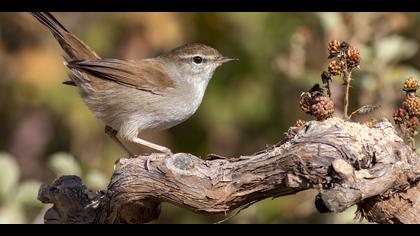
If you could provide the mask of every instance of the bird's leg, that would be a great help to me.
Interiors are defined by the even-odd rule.
[[[170,149],[163,146],[158,145],[147,141],[139,138],[137,137],[136,137],[131,140],[131,141],[136,143],[142,145],[146,146],[152,149],[154,149],[163,153],[171,155],[172,153]]]
[[[167,155],[172,155],[172,151],[168,148],[158,145],[136,137],[131,140],[132,141],[138,144],[140,144],[148,147],[159,151]],[[154,153],[153,153],[147,158],[146,165],[146,169],[149,170],[150,170],[150,164],[151,160],[156,158],[158,155]]]
[[[131,152],[116,136],[118,131],[114,130],[113,128],[109,126],[105,126],[105,133],[115,142],[126,152],[129,158],[135,157],[136,155]]]

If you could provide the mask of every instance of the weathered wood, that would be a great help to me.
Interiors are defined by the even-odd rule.
[[[418,184],[420,177],[420,164],[418,156],[398,137],[392,125],[387,121],[380,122],[372,128],[356,123],[346,122],[338,118],[331,118],[323,122],[311,121],[300,127],[292,127],[288,133],[288,140],[253,155],[229,159],[220,158],[214,154],[210,160],[203,160],[190,154],[180,153],[169,156],[155,154],[150,164],[150,170],[145,169],[146,155],[133,159],[120,159],[106,190],[96,193],[89,191],[81,182],[80,178],[73,176],[63,176],[50,185],[43,185],[40,190],[39,198],[42,202],[55,204],[45,215],[45,223],[145,223],[156,219],[160,213],[160,202],[167,202],[204,214],[224,214],[242,206],[270,197],[287,195],[311,188],[319,190],[315,205],[322,212],[340,212],[358,203],[360,216],[379,223],[419,223],[420,215],[420,189]]]

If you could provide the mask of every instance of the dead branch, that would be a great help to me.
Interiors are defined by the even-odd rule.
[[[356,123],[344,121],[338,118],[331,118],[323,122],[311,121],[300,127],[292,127],[285,142],[252,155],[229,159],[216,158],[204,160],[190,154],[178,153],[171,156],[156,156],[151,163],[149,172],[145,168],[146,155],[133,159],[120,159],[106,190],[94,193],[86,188],[78,176],[62,176],[51,185],[41,185],[38,198],[41,202],[54,204],[45,215],[45,223],[147,223],[159,217],[161,202],[167,202],[204,214],[224,214],[238,208],[266,198],[286,195],[312,188],[319,191],[315,204],[320,212],[340,212],[355,204],[359,206],[358,215],[379,223],[420,223],[420,188],[418,183],[420,178],[420,164],[418,156],[397,135],[392,125],[387,121],[380,122],[372,128]]]

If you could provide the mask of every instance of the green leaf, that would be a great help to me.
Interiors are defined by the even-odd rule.
[[[68,175],[76,175],[80,176],[81,174],[81,169],[79,164],[73,156],[69,154],[65,153],[57,153],[52,155],[49,162],[49,166],[54,172],[57,176]]]
[[[373,224],[364,219],[361,221],[356,220],[355,215],[356,210],[357,212],[357,208],[358,207],[354,206],[347,209],[343,212],[335,214],[332,218],[332,222],[330,223],[339,224]]]
[[[24,206],[30,206],[41,207],[44,205],[39,201],[37,199],[38,192],[41,184],[40,182],[34,180],[30,180],[22,183],[18,186],[16,193],[15,201],[19,203]]]
[[[10,204],[5,204],[1,206],[0,207],[0,224],[22,224],[26,223],[25,214],[22,208],[19,204],[12,203]]]
[[[355,111],[350,114],[349,119],[353,117],[354,116],[358,115],[362,115],[370,113],[378,109],[379,107],[380,109],[380,105],[365,105],[361,107]]]
[[[86,175],[84,178],[85,181],[87,186],[91,189],[98,190],[103,189],[107,186],[108,182],[108,178],[101,172],[96,170],[90,170]]]
[[[1,168],[0,175],[0,201],[4,201],[11,198],[14,194],[17,183],[20,176],[20,170],[17,161],[10,155],[6,153],[0,153],[0,170]]]

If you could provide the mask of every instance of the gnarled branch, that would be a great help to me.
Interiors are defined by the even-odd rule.
[[[398,137],[392,125],[387,121],[380,122],[372,128],[356,123],[344,121],[338,118],[331,118],[323,122],[311,121],[300,127],[294,127],[289,130],[288,139],[282,143],[252,155],[229,159],[218,158],[203,160],[190,154],[180,153],[169,156],[155,154],[150,164],[151,170],[145,170],[146,155],[131,159],[120,159],[106,190],[95,193],[87,189],[77,176],[63,176],[50,185],[40,186],[39,199],[45,203],[54,203],[53,207],[45,214],[45,223],[144,223],[156,219],[160,213],[160,202],[167,202],[204,214],[213,214],[226,213],[240,207],[266,198],[287,195],[311,188],[319,190],[315,203],[320,212],[340,212],[355,204],[359,206],[359,214],[371,221],[382,223],[420,223],[420,188],[418,183],[420,178],[420,164],[418,156]]]

